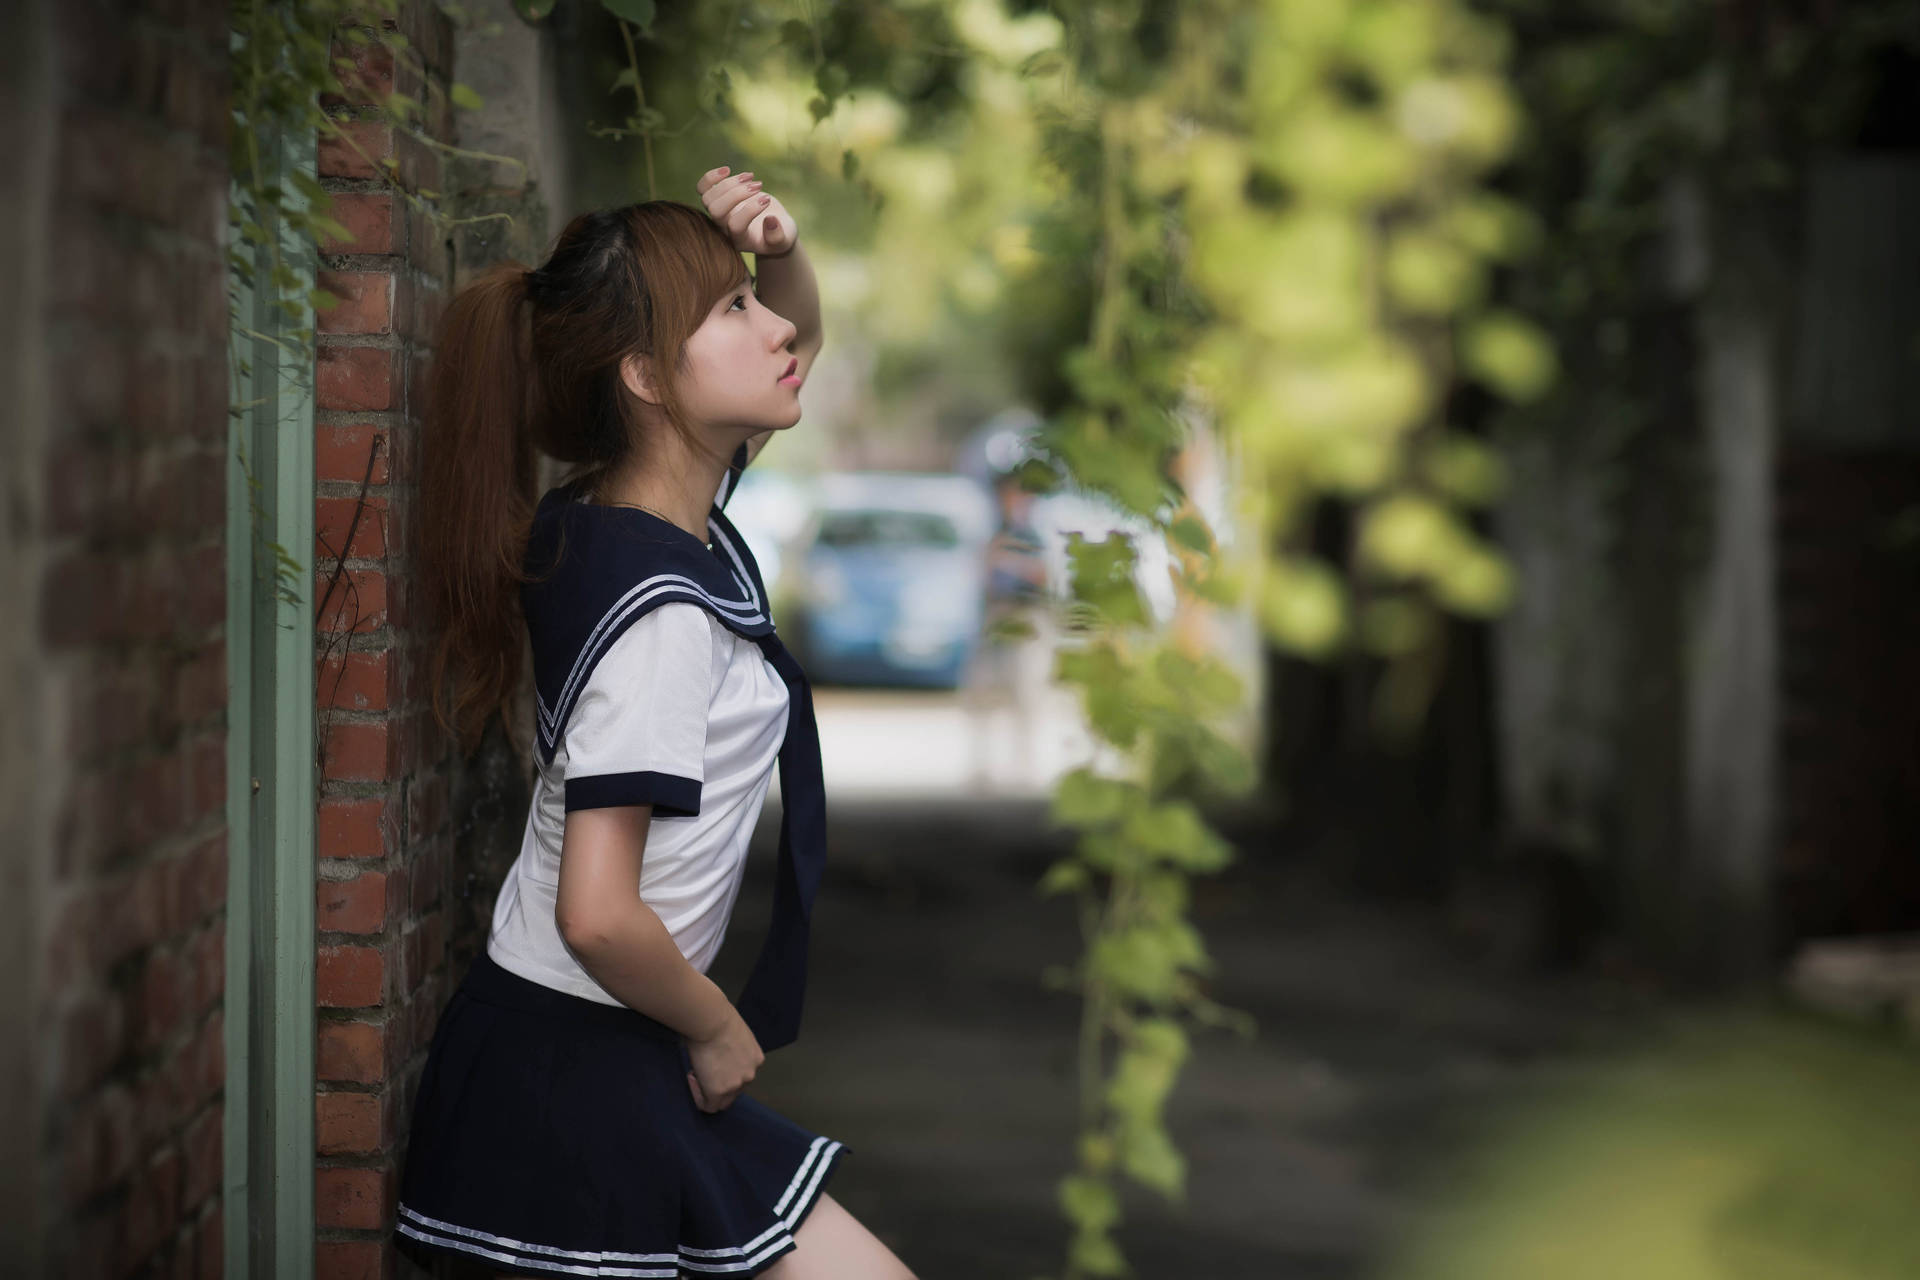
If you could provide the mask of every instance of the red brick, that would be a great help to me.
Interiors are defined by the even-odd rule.
[[[363,1154],[378,1151],[385,1142],[382,1123],[382,1098],[378,1094],[328,1091],[316,1094],[316,1149],[323,1155]]]
[[[169,1148],[137,1174],[132,1184],[128,1200],[121,1214],[121,1239],[117,1265],[124,1272],[138,1268],[152,1256],[179,1224],[180,1160],[177,1153]]]
[[[159,948],[149,953],[141,977],[133,1040],[138,1049],[151,1050],[172,1038],[182,1027],[191,980],[187,965],[175,948]]]
[[[346,1168],[319,1168],[315,1173],[316,1225],[323,1228],[379,1230],[388,1224],[390,1181],[385,1169]]]
[[[319,498],[315,502],[316,557],[329,560],[380,557],[387,551],[388,502],[384,497],[370,496],[363,500],[357,497]],[[351,545],[347,541],[350,528],[352,532]],[[358,508],[358,524],[353,523]]]
[[[321,410],[382,411],[397,407],[394,391],[397,381],[397,353],[389,349],[376,347],[346,347],[323,343],[318,352],[316,371],[316,406]]]
[[[227,737],[223,728],[198,735],[184,748],[187,788],[183,821],[189,826],[201,820],[224,815],[227,796]],[[219,867],[220,891],[213,901],[216,906],[225,902],[225,862]]]
[[[40,605],[42,636],[50,648],[97,643],[116,639],[125,621],[121,611],[129,569],[120,556],[87,551],[71,552],[49,565],[43,575]]]
[[[132,1167],[135,1150],[134,1097],[128,1089],[118,1084],[109,1086],[77,1112],[66,1146],[65,1191],[70,1202],[79,1202],[127,1176]]]
[[[386,855],[390,835],[396,830],[388,811],[388,800],[381,798],[351,799],[329,799],[322,802],[317,813],[317,840],[319,856],[325,858],[380,858]]]
[[[387,1079],[387,1055],[384,1024],[353,1021],[338,1022],[324,1021],[319,1026],[316,1044],[317,1075],[320,1080],[378,1085]]]
[[[316,675],[319,706],[358,711],[384,711],[391,705],[395,652],[389,649],[335,654],[322,659]]]
[[[392,1270],[387,1264],[389,1255],[379,1242],[368,1240],[322,1241],[317,1243],[316,1280],[388,1280]]]
[[[316,885],[316,926],[319,930],[357,934],[375,934],[383,929],[388,917],[389,884],[387,874],[377,871],[367,871],[346,880],[319,880]]]
[[[204,840],[188,854],[188,869],[181,879],[181,896],[180,903],[184,918],[190,921],[201,920],[225,905],[227,897],[228,863],[227,832],[223,829]]]
[[[448,236],[437,229],[424,211],[410,209],[406,216],[407,238],[407,251],[410,262],[415,269],[432,278],[443,278],[449,273],[450,241]]]
[[[340,92],[322,94],[322,106],[379,106],[394,89],[394,54],[384,41],[370,35],[364,40],[351,39],[342,33],[335,36],[333,53],[340,81]]]
[[[221,637],[207,642],[182,660],[170,685],[174,717],[181,726],[191,726],[214,718],[228,706],[228,674],[226,668],[227,653],[225,639]]]
[[[224,221],[225,190],[208,155],[186,140],[141,127],[125,116],[86,103],[67,109],[59,123],[61,144],[57,151],[62,200],[130,214],[139,219],[180,231],[204,243],[216,243]]]
[[[436,341],[446,305],[446,296],[441,289],[414,284],[409,289],[410,305],[402,320],[404,332],[430,342]]]
[[[203,930],[190,941],[187,951],[190,979],[188,1010],[190,1016],[197,1017],[220,1003],[224,994],[226,929],[224,922],[217,922]]]
[[[196,134],[203,141],[225,149],[230,130],[231,118],[226,77],[191,60],[175,56],[168,59],[162,104],[164,118],[171,127]]]
[[[387,723],[334,723],[328,727],[323,746],[323,766],[325,779],[340,781],[383,781],[393,777],[390,728]]]
[[[195,1048],[190,1044],[176,1049],[159,1060],[153,1069],[138,1077],[132,1085],[135,1101],[134,1115],[136,1144],[143,1150],[150,1149],[168,1136],[202,1101],[193,1096],[197,1065]]]
[[[181,1054],[179,1068],[183,1106],[189,1111],[210,1100],[224,1089],[226,1072],[224,1012],[217,1009],[205,1019],[192,1042]]]
[[[432,841],[418,854],[409,873],[410,891],[408,910],[419,915],[438,902],[443,890],[447,848],[445,842],[437,839]]]
[[[316,576],[320,579],[315,593],[325,593],[317,611],[319,630],[326,634],[368,634],[386,626],[390,620],[387,573],[379,569],[349,570],[334,581],[331,569],[323,569]],[[377,517],[370,511],[362,515],[363,524]],[[324,689],[321,694],[323,705],[327,696]]]
[[[62,1092],[68,1098],[77,1097],[90,1091],[120,1059],[127,1047],[126,1011],[123,999],[119,992],[109,991],[91,995],[65,1013],[62,1018],[59,1081]]]
[[[320,135],[317,147],[317,170],[320,177],[358,179],[379,177],[387,171],[378,162],[394,153],[394,130],[390,124],[377,121],[338,122]]]
[[[320,946],[317,951],[315,982],[318,1006],[335,1008],[362,1008],[381,1004],[385,996],[386,958],[379,948],[357,945]]]
[[[443,960],[445,951],[445,919],[437,909],[420,919],[415,927],[407,932],[402,940],[404,968],[401,976],[400,991],[412,993],[432,969]]]
[[[203,1202],[211,1198],[217,1202],[221,1187],[224,1124],[222,1106],[216,1105],[205,1108],[189,1122],[181,1140],[185,1163],[182,1200],[182,1209],[189,1213],[197,1212]]]
[[[381,193],[338,192],[332,194],[331,216],[352,234],[349,240],[323,240],[321,250],[326,253],[385,254],[394,252],[393,196]]]
[[[391,476],[391,435],[388,428],[364,424],[322,426],[316,428],[316,480],[357,484],[368,483],[379,485],[389,483]]]
[[[408,829],[416,838],[432,836],[440,830],[449,816],[450,806],[449,796],[450,784],[444,772],[416,775],[408,791]]]
[[[322,271],[317,274],[317,286],[340,300],[335,305],[316,314],[317,330],[323,333],[384,334],[393,332],[395,281],[393,274],[385,271]]]
[[[225,1253],[224,1218],[222,1204],[216,1199],[211,1212],[202,1220],[196,1233],[195,1249],[196,1255],[196,1280],[223,1280]]]
[[[446,757],[451,747],[449,736],[429,709],[422,708],[399,719],[395,755],[400,769],[409,774],[415,774],[432,767]]]

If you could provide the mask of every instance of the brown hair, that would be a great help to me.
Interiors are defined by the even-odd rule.
[[[561,233],[549,258],[535,270],[513,261],[488,268],[450,301],[438,339],[425,416],[419,501],[419,580],[435,637],[429,688],[435,717],[471,753],[494,715],[511,727],[510,704],[519,687],[523,648],[519,586],[528,579],[523,562],[537,500],[535,449],[576,466],[570,475],[592,489],[637,446],[639,420],[635,400],[620,379],[620,364],[630,354],[648,358],[667,420],[689,446],[710,455],[683,415],[674,374],[685,371],[685,344],[719,296],[749,278],[741,254],[704,210],[673,201],[657,200],[576,216]]]

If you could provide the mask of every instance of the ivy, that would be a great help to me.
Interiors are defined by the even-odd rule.
[[[361,109],[340,104],[361,102],[423,148],[468,155],[432,136],[427,126],[428,104],[404,92],[378,89],[371,67],[390,62],[393,83],[436,85],[399,26],[404,0],[235,0],[230,16],[231,116],[228,275],[229,361],[236,389],[252,371],[248,344],[265,341],[277,348],[276,375],[284,392],[310,391],[316,353],[314,315],[337,306],[339,299],[307,281],[325,241],[351,243],[352,232],[333,216],[331,194],[310,173],[283,165],[272,144],[276,138],[308,138],[348,147],[379,174],[390,189],[441,229],[461,221],[441,214],[436,190],[410,189],[400,181],[398,159],[369,157],[347,125]],[[299,604],[308,566],[287,548],[267,536],[256,478],[243,445],[238,459],[249,488],[257,565],[271,565],[272,593],[285,604]],[[473,110],[482,104],[470,87],[455,83],[447,91],[449,109]],[[250,414],[265,398],[230,405],[233,415]],[[264,311],[265,330],[254,321]]]

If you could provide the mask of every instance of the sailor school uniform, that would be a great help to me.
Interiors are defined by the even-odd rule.
[[[522,849],[497,898],[488,943],[440,1015],[414,1102],[395,1225],[397,1246],[423,1264],[452,1255],[508,1273],[630,1277],[753,1276],[798,1246],[793,1236],[849,1147],[794,1123],[743,1091],[721,1112],[702,1112],[691,1095],[685,1037],[605,992],[560,940],[552,915],[565,813],[585,807],[653,805],[639,892],[701,972],[717,952],[741,881],[746,847],[777,757],[783,802],[772,918],[754,967],[734,1003],[765,1052],[797,1038],[804,993],[809,922],[825,855],[825,803],[809,682],[775,633],[763,580],[747,546],[721,511],[747,462],[744,445],[733,460],[707,520],[712,544],[645,510],[584,503],[578,481],[548,491],[533,518],[522,599],[533,649],[539,772]]]

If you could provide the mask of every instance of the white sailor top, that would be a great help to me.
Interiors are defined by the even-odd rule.
[[[775,634],[760,571],[722,510],[746,461],[741,448],[709,513],[710,548],[691,533],[642,509],[586,504],[577,482],[550,490],[538,506],[528,547],[522,600],[533,648],[537,708],[537,777],[521,849],[495,904],[487,952],[503,969],[600,1004],[621,1003],[588,973],[559,936],[554,914],[565,815],[575,809],[637,804],[654,806],[637,893],[659,916],[690,963],[704,973],[719,951],[744,874],[747,848],[777,760],[782,782],[782,821],[773,917],[756,967],[735,1003],[765,1051],[796,1037],[804,986],[808,921],[824,855],[824,810],[817,737],[806,679]]]

